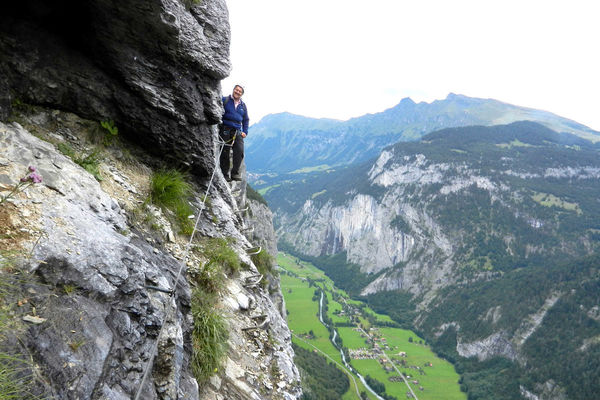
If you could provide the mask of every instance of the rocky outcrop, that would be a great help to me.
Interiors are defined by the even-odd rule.
[[[250,239],[254,241],[256,245],[263,247],[271,256],[276,256],[278,251],[277,248],[277,239],[273,225],[273,214],[267,205],[255,200],[248,199],[247,204],[248,210],[246,223],[251,231],[249,235]]]
[[[456,349],[459,355],[466,358],[476,357],[481,361],[485,361],[497,356],[505,357],[513,361],[517,361],[524,364],[526,359],[522,353],[522,348],[527,340],[539,327],[542,323],[547,313],[556,303],[561,297],[561,293],[553,293],[544,303],[539,310],[521,321],[520,325],[512,334],[503,330],[498,331],[487,337],[480,340],[469,342],[463,341],[458,338]],[[497,306],[490,310],[486,316],[488,320],[494,324],[501,318],[501,307]],[[438,332],[445,330],[451,324],[445,324],[439,328]]]
[[[36,165],[44,180],[3,204],[0,217],[9,224],[0,240],[22,260],[30,278],[21,310],[30,325],[23,341],[12,343],[12,351],[34,354],[40,380],[35,392],[47,396],[69,399],[133,399],[137,392],[142,399],[292,399],[300,397],[299,374],[293,362],[290,333],[282,313],[276,278],[268,289],[254,283],[260,274],[246,250],[254,245],[248,241],[239,204],[245,202],[245,189],[227,186],[216,165],[216,125],[222,116],[220,81],[229,74],[229,23],[225,1],[161,0],[118,2],[102,0],[84,1],[60,0],[49,5],[37,0],[0,5],[0,121],[19,120],[22,124],[0,124],[0,196],[10,192],[29,165]],[[196,174],[194,210],[202,210],[196,234],[200,238],[225,238],[244,268],[224,281],[214,305],[226,322],[229,335],[226,357],[209,381],[198,385],[191,366],[193,320],[191,311],[193,287],[187,280],[207,262],[203,254],[187,249],[191,245],[177,231],[160,208],[146,204],[151,168],[175,166]],[[118,129],[119,145],[105,144],[98,121],[111,121]],[[77,158],[81,166],[87,156],[99,161],[98,180],[71,160]],[[152,224],[139,223],[140,215]],[[34,138],[32,133],[53,144]],[[197,238],[192,245],[202,247]]]
[[[189,370],[189,342],[183,337],[189,337],[191,326],[189,317],[190,289],[185,280],[175,281],[180,263],[172,256],[158,249],[137,234],[126,233],[128,225],[123,211],[116,200],[103,192],[95,178],[55,150],[53,146],[34,137],[18,125],[8,126],[0,123],[3,168],[1,177],[6,181],[19,177],[28,165],[35,165],[44,180],[42,185],[29,188],[26,198],[18,198],[11,204],[17,229],[23,217],[31,223],[26,228],[28,236],[20,245],[32,255],[26,267],[33,276],[29,288],[32,303],[39,303],[34,312],[45,319],[44,323],[31,326],[26,337],[28,347],[36,357],[44,375],[49,377],[42,392],[59,398],[106,399],[124,399],[136,392],[140,383],[144,367],[151,359],[156,341],[166,348],[157,359],[156,381],[147,380],[144,398],[177,399],[179,392],[190,392],[190,398],[198,398],[191,389],[197,386]],[[176,290],[176,296],[172,298],[165,293],[147,289],[147,285]],[[158,334],[163,325],[165,334],[159,338]]]
[[[49,5],[39,0],[26,0],[15,3],[6,3],[0,6],[0,119],[9,116],[11,103],[41,104],[72,112],[92,120],[114,120],[122,133],[150,151],[190,167],[196,174],[207,176],[213,169],[215,135],[212,126],[219,122],[222,110],[220,102],[220,81],[230,73],[228,15],[224,0],[194,2],[189,10],[185,2],[174,0],[141,0],[122,2],[100,0],[84,1],[60,0]]]
[[[528,400],[568,400],[568,397],[566,393],[564,388],[560,387],[554,380],[549,380],[545,382],[535,385],[535,389],[538,394],[533,393],[521,385],[520,388],[521,395]]]
[[[198,227],[199,234],[230,237],[234,249],[245,268],[228,281],[216,307],[225,315],[229,333],[228,350],[221,370],[199,388],[191,369],[193,319],[190,312],[191,293],[186,274],[204,263],[201,255],[190,253],[184,261],[186,238],[173,235],[174,229],[165,229],[158,208],[155,212],[155,231],[141,229],[133,214],[146,195],[150,171],[143,158],[134,160],[135,169],[119,160],[125,148],[105,149],[101,169],[104,180],[100,183],[89,173],[56,150],[54,146],[33,136],[18,123],[0,124],[0,195],[6,195],[29,165],[35,165],[44,181],[14,196],[0,207],[8,213],[9,232],[19,232],[18,241],[7,243],[8,249],[21,255],[30,275],[26,288],[29,306],[21,307],[20,314],[35,316],[23,340],[26,350],[17,345],[17,350],[33,353],[42,379],[37,392],[64,399],[131,399],[139,390],[143,399],[294,399],[300,396],[298,372],[294,364],[290,332],[280,310],[277,294],[271,295],[261,287],[247,284],[259,274],[245,249],[252,246],[243,235],[231,192],[211,189],[210,208],[204,211]],[[67,137],[84,146],[85,138],[76,128],[91,124],[71,114],[39,111],[26,119],[28,126],[55,143],[67,143]],[[140,386],[147,366],[152,366],[144,386]],[[34,121],[43,122],[43,126],[30,124]]]

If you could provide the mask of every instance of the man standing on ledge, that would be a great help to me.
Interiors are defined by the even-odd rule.
[[[220,157],[220,167],[225,178],[228,181],[234,180],[241,181],[240,167],[244,156],[244,138],[247,137],[249,121],[247,108],[245,103],[241,100],[244,90],[240,85],[235,85],[232,95],[223,97],[224,113],[222,117],[223,122],[220,128],[220,137],[226,143]],[[230,149],[233,149],[233,163],[230,176],[229,172],[230,160]]]

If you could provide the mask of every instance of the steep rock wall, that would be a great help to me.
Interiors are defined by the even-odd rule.
[[[4,3],[0,6],[0,97],[0,118],[5,119],[10,113],[10,104],[16,101],[44,105],[73,112],[92,120],[114,120],[123,134],[137,141],[148,150],[189,166],[199,175],[207,175],[212,171],[214,155],[214,133],[210,127],[221,119],[220,80],[229,74],[229,35],[228,15],[224,0],[199,2],[188,10],[183,1],[163,0],[117,2],[104,0],[84,1],[60,0],[51,4],[36,0]]]
[[[140,387],[145,366],[154,365],[142,389],[141,399],[292,399],[300,397],[299,374],[293,362],[291,336],[281,312],[280,294],[252,284],[259,273],[245,250],[253,245],[246,238],[238,204],[245,193],[234,193],[217,170],[209,196],[211,205],[203,211],[197,235],[227,239],[245,268],[226,281],[224,291],[215,307],[226,318],[229,333],[228,350],[221,368],[199,388],[190,368],[193,320],[190,311],[190,286],[184,278],[174,286],[186,245],[159,209],[150,207],[146,218],[155,221],[151,230],[130,224],[138,206],[144,203],[151,168],[173,164],[197,174],[195,208],[199,207],[211,174],[215,172],[216,126],[221,117],[220,81],[230,73],[228,15],[224,0],[202,1],[153,0],[128,2],[59,0],[50,4],[35,0],[0,5],[0,120],[13,119],[13,111],[33,110],[23,124],[0,124],[0,195],[6,195],[29,165],[36,165],[45,180],[5,203],[1,217],[10,220],[9,235],[19,232],[17,242],[9,240],[10,250],[26,256],[24,266],[31,274],[30,297],[33,315],[24,343],[12,343],[17,351],[33,352],[43,383],[36,386],[36,393],[63,398],[96,399],[131,399]],[[119,129],[120,145],[131,142],[160,158],[153,158],[139,149],[111,147],[103,149],[101,167],[102,184],[54,148],[67,143],[87,155],[94,151],[80,134],[85,128],[110,119]],[[207,261],[193,254],[182,270],[184,275]],[[157,289],[175,289],[175,297]],[[56,145],[33,138],[32,132]],[[30,105],[42,105],[54,111],[41,110]],[[155,347],[158,354],[149,365]]]
[[[281,227],[278,232],[281,238],[293,244],[301,252],[314,256],[335,254],[346,250],[348,262],[358,264],[364,273],[376,273],[402,264],[402,269],[385,273],[363,290],[364,295],[384,290],[402,289],[421,294],[425,288],[437,287],[451,279],[451,269],[452,243],[432,218],[409,203],[401,200],[404,194],[400,188],[389,192],[380,201],[369,195],[360,194],[350,197],[344,205],[328,204],[317,206],[310,200],[306,201],[301,211],[293,215],[281,215],[279,219]],[[402,226],[392,223],[396,218],[404,221]],[[436,257],[436,265],[432,262]]]
[[[229,333],[227,353],[219,370],[199,388],[191,368],[193,318],[191,314],[191,291],[187,279],[189,270],[196,270],[207,261],[195,253],[189,253],[182,267],[186,238],[173,235],[173,229],[164,229],[160,210],[156,210],[157,231],[140,229],[132,220],[137,205],[143,202],[150,169],[139,158],[131,168],[113,158],[123,150],[116,148],[106,149],[101,167],[102,183],[56,150],[54,146],[33,136],[18,123],[0,124],[0,195],[6,195],[30,165],[35,165],[44,180],[1,205],[2,217],[8,216],[10,223],[2,237],[17,235],[18,241],[2,241],[3,249],[17,254],[29,276],[27,280],[28,306],[20,308],[20,315],[31,314],[41,320],[29,325],[22,345],[16,344],[14,351],[32,353],[42,378],[35,393],[61,398],[102,399],[130,399],[142,387],[142,399],[294,399],[300,395],[298,372],[294,364],[290,333],[279,304],[280,295],[251,284],[259,273],[245,250],[253,245],[244,237],[231,193],[214,188],[210,191],[211,207],[203,212],[197,235],[227,237],[244,267],[239,273],[226,281],[224,291],[214,306],[225,318]],[[46,127],[37,131],[49,133],[53,139],[62,141],[79,134],[75,128],[86,123],[76,117],[54,112],[48,115],[43,112],[32,117],[29,121],[47,121]],[[144,369],[153,365],[145,385],[141,386]],[[176,290],[174,297],[155,288]]]

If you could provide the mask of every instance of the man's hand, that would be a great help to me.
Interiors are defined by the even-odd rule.
[[[242,138],[244,138],[248,135],[246,133],[242,131],[241,134]]]

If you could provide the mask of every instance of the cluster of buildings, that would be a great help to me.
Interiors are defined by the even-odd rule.
[[[380,349],[370,348],[369,349],[365,348],[360,348],[358,349],[349,349],[349,353],[351,358],[354,359],[380,359],[382,353]]]

